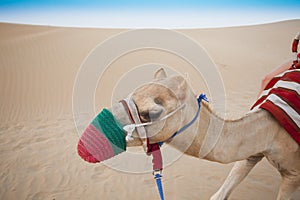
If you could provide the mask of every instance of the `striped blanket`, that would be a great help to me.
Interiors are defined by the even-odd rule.
[[[300,145],[300,83],[300,69],[290,69],[279,75],[273,78],[268,84],[262,94],[256,102],[251,109],[256,109],[261,108],[269,111],[286,130],[295,141]]]

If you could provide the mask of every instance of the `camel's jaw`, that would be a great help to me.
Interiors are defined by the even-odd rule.
[[[185,106],[174,107],[176,108],[168,112],[162,104],[156,97],[151,104],[151,100],[141,105],[151,105],[148,108],[141,106],[138,107],[136,102],[130,97],[120,101],[118,104],[117,104],[112,107],[111,110],[114,115],[123,127],[126,132],[126,138],[127,146],[138,146],[143,145],[145,152],[148,152],[148,145],[157,143],[164,142],[169,139],[172,135],[177,129],[178,123],[174,126],[174,121],[178,121],[181,115],[181,111]],[[147,108],[144,111],[143,108]]]
[[[182,116],[182,111],[181,107],[178,111],[177,108],[181,106],[182,104],[177,96],[173,90],[159,82],[153,82],[137,89],[132,95],[132,99],[136,106],[139,113],[140,118],[143,123],[151,123],[150,125],[146,125],[145,127],[147,134],[147,139],[148,137],[151,144],[167,141],[174,133],[180,125]],[[164,119],[170,112],[171,116]],[[175,110],[177,110],[174,114],[171,113]]]

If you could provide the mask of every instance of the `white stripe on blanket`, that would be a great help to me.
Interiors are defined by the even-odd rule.
[[[270,91],[271,90],[275,88],[283,88],[291,90],[293,90],[298,93],[299,96],[300,94],[300,85],[298,83],[289,81],[285,81],[279,80],[273,87],[268,89],[269,90],[264,90],[258,99],[268,94]]]
[[[277,106],[283,110],[287,113],[289,117],[293,120],[298,127],[300,127],[299,114],[283,100],[281,98],[274,94],[270,94],[262,103],[256,106],[256,107],[252,109],[255,110],[259,108],[260,105],[264,103],[268,100],[272,102]]]

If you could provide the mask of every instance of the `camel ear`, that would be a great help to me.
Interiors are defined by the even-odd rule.
[[[167,77],[165,70],[162,68],[161,68],[155,72],[154,77],[156,79],[162,79]]]

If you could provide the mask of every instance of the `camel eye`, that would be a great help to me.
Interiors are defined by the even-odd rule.
[[[158,97],[154,99],[154,102],[159,105],[162,105],[163,104],[163,100],[160,98]]]

